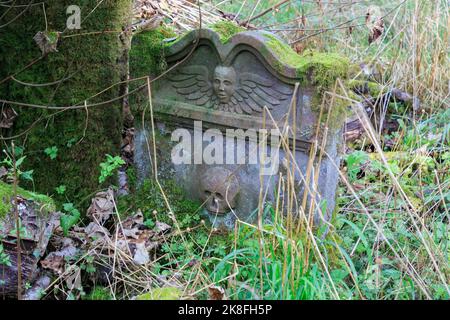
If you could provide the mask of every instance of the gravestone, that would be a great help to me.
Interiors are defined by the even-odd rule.
[[[258,31],[248,31],[236,34],[223,44],[218,34],[208,29],[192,31],[166,48],[165,57],[169,71],[152,84],[152,109],[159,179],[174,179],[186,192],[189,197],[202,203],[204,212],[215,226],[233,228],[236,219],[254,223],[263,206],[271,202],[273,206],[277,202],[297,214],[309,215],[311,206],[315,224],[329,220],[334,208],[340,158],[339,150],[342,140],[343,118],[333,117],[333,121],[326,120],[336,106],[328,105],[320,118],[321,95],[324,91],[323,84],[318,81],[323,75],[318,73],[323,67],[316,57],[299,57],[274,34]],[[139,179],[151,177],[153,165],[152,123],[150,111],[146,110],[145,120],[136,119],[135,162]],[[334,68],[342,68],[342,60],[327,57],[332,76]],[[288,193],[288,184],[294,192]]]

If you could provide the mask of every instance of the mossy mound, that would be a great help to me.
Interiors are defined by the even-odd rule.
[[[267,39],[266,44],[279,60],[281,64],[286,65],[297,70],[297,75],[301,82],[305,83],[309,82],[313,85],[317,86],[321,89],[330,87],[335,84],[336,79],[340,78],[344,79],[348,77],[348,72],[350,65],[350,61],[346,58],[336,53],[331,53],[319,52],[311,50],[307,50],[301,55],[296,53],[288,44],[284,43],[274,36],[269,34],[264,34]]]
[[[167,66],[164,54],[165,54],[164,49],[168,44],[164,42],[165,39],[175,37],[176,35],[172,29],[165,27],[160,27],[153,30],[146,30],[141,32],[133,37],[130,53],[130,72],[133,78],[149,76],[156,76],[165,70]]]
[[[0,84],[0,96],[6,100],[38,105],[62,107],[112,101],[95,107],[60,111],[13,106],[19,115],[12,130],[2,132],[3,136],[15,137],[15,144],[24,147],[27,159],[23,165],[34,170],[34,186],[27,184],[27,188],[35,187],[38,192],[51,194],[58,185],[66,185],[66,197],[77,205],[81,202],[87,207],[89,196],[99,189],[98,178],[100,170],[99,165],[107,154],[118,154],[120,149],[122,122],[121,101],[117,98],[120,90],[118,84],[124,71],[123,54],[122,28],[129,23],[131,8],[131,0],[114,1],[78,0],[45,0],[46,20],[41,6],[33,5],[22,13],[24,5],[30,4],[28,0],[15,1],[16,7],[8,7],[0,8],[0,16],[5,14],[4,21],[12,22],[0,29],[0,80],[12,75],[22,83],[10,79]],[[46,34],[59,34],[58,51],[41,58],[42,54],[33,37],[40,31],[46,31],[46,21],[48,26]],[[65,26],[69,17],[66,13],[67,6],[77,4],[81,9],[81,30],[70,30]],[[56,159],[52,160],[45,154],[44,149],[55,146],[59,149]]]
[[[373,97],[378,97],[388,93],[389,92],[389,88],[388,86],[384,86],[380,84],[373,81],[360,80],[356,79],[352,79],[347,82],[347,88],[356,92],[363,94],[367,91],[367,95],[368,94]]]
[[[266,44],[272,52],[278,59],[280,68],[288,67],[296,69],[296,74],[301,84],[306,85],[311,85],[317,87],[317,92],[313,102],[313,109],[318,115],[324,102],[323,97],[326,91],[330,92],[334,92],[337,79],[342,79],[344,86],[352,65],[348,59],[336,53],[319,52],[311,50],[307,50],[301,54],[297,54],[290,46],[271,34],[265,34],[266,39]],[[328,127],[337,129],[342,127],[343,122],[347,116],[348,112],[348,107],[353,103],[347,99],[337,97],[346,95],[342,91],[342,87],[337,86],[332,106],[325,108],[320,122],[324,123],[328,122]],[[357,99],[356,95],[350,92],[351,95],[350,99]],[[327,99],[331,101],[332,95]]]
[[[109,289],[104,287],[98,286],[99,287],[95,287],[88,295],[84,296],[82,296],[82,300],[96,300],[94,301],[101,300],[113,300],[113,298]]]
[[[182,295],[182,291],[178,288],[174,287],[165,287],[161,288],[156,288],[151,290],[150,292],[142,294],[136,297],[136,300],[179,300]]]
[[[246,29],[230,21],[220,21],[208,27],[210,29],[216,32],[219,36],[222,43],[226,43],[230,40],[232,36],[241,32],[246,31]]]
[[[31,192],[17,186],[17,195],[29,200],[33,201],[39,204],[42,213],[47,213],[55,211],[55,205],[53,201],[50,197],[44,195]],[[14,194],[14,190],[13,186],[0,181],[0,219],[4,217],[8,213],[12,212],[12,207]]]
[[[199,208],[201,204],[195,201],[190,200],[186,198],[186,194],[175,180],[170,180],[166,179],[161,181],[161,185],[164,192],[164,196],[155,180],[150,178],[146,179],[138,186],[136,174],[134,168],[128,168],[127,173],[129,179],[130,195],[119,198],[118,206],[118,210],[126,216],[141,209],[146,219],[154,219],[153,212],[156,211],[160,220],[169,224],[173,223],[168,215],[169,211],[166,205],[165,198],[167,199],[173,212],[177,217],[181,225],[189,226],[191,222],[200,222]]]

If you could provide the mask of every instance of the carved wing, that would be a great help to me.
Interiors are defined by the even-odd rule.
[[[233,96],[230,104],[234,109],[235,112],[248,114],[261,113],[266,106],[270,110],[275,106],[280,105],[282,101],[288,99],[292,94],[291,90],[283,87],[275,87],[273,80],[267,79],[255,74],[249,73],[242,73],[240,76],[240,83]]]
[[[188,66],[180,68],[168,77],[169,81],[175,89],[177,93],[183,95],[186,99],[195,104],[201,106],[205,105],[206,103],[210,101],[213,94],[212,85],[209,79],[209,75],[207,67],[198,65]]]

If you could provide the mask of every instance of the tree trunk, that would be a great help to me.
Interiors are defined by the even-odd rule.
[[[17,144],[24,146],[27,157],[22,169],[33,169],[34,184],[24,185],[30,189],[35,187],[41,193],[53,194],[56,186],[65,185],[67,192],[63,195],[55,195],[56,200],[66,201],[66,197],[82,209],[89,205],[89,195],[99,189],[98,179],[100,171],[99,164],[105,160],[105,154],[119,155],[122,129],[122,99],[118,99],[120,92],[119,83],[127,69],[123,67],[124,43],[121,39],[122,33],[131,23],[131,0],[45,0],[45,15],[42,5],[35,3],[28,7],[30,0],[17,0],[12,8],[5,6],[0,7],[0,16],[5,15],[0,24],[10,23],[0,29],[0,106],[11,106],[18,114],[11,132],[2,132],[3,137],[8,134]],[[66,12],[70,5],[77,5],[81,10],[81,30],[67,29],[67,20],[72,16]],[[56,107],[82,106],[78,109],[64,110],[41,109],[21,105],[26,104]],[[56,158],[52,159],[43,151],[54,146],[58,149]],[[44,42],[54,41],[58,38],[56,49]],[[39,47],[34,38],[38,34],[41,43]],[[84,103],[97,106],[84,108]]]

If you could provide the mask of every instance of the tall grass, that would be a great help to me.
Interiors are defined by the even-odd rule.
[[[208,287],[217,286],[224,288],[228,299],[449,299],[450,150],[449,73],[449,2],[444,0],[428,1],[413,0],[337,1],[292,1],[257,19],[250,19],[280,1],[238,1],[225,0],[211,2],[219,9],[237,14],[236,21],[251,21],[254,27],[276,32],[300,52],[308,48],[341,52],[357,64],[364,63],[373,70],[369,78],[387,89],[398,88],[421,100],[420,107],[394,103],[381,105],[373,119],[356,107],[353,113],[363,124],[364,134],[357,142],[348,146],[343,164],[334,163],[341,176],[337,200],[338,204],[331,221],[315,227],[310,217],[322,209],[320,203],[295,198],[295,187],[292,177],[300,171],[289,156],[286,171],[275,193],[289,195],[270,204],[262,202],[256,211],[261,213],[259,221],[255,225],[237,220],[234,234],[221,235],[206,226],[199,215],[201,208],[184,207],[169,216],[177,231],[164,240],[161,254],[146,268],[125,269],[127,254],[119,251],[107,265],[114,268],[116,276],[109,289],[116,299],[119,287],[122,297],[130,297],[159,286],[178,286],[183,288],[183,298],[208,298]],[[370,5],[380,6],[386,30],[378,41],[369,45],[365,16]],[[306,193],[312,200],[318,197],[311,171],[318,169],[317,162],[312,161],[301,177],[312,186]],[[170,201],[169,189],[159,186],[152,189],[151,197],[165,204]],[[325,94],[331,99],[349,96],[344,84],[338,80],[335,90]],[[400,129],[387,133],[380,129],[386,116],[398,122]],[[320,139],[315,146],[311,159],[324,159],[328,158]],[[161,219],[174,209],[172,205],[157,213],[156,219]],[[278,146],[289,154],[286,140]],[[300,205],[288,205],[294,201]]]

